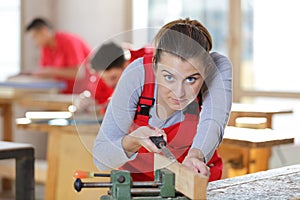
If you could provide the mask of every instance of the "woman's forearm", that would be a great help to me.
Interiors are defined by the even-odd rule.
[[[128,134],[124,136],[122,140],[122,146],[125,152],[129,158],[138,151],[141,146],[131,134]]]

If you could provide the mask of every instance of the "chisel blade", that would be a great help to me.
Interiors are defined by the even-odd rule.
[[[177,160],[170,150],[165,146],[161,146],[161,150],[164,156],[170,160],[170,161],[175,162],[179,162]]]
[[[157,148],[161,149],[162,152],[165,157],[169,159],[169,160],[173,162],[177,162],[177,160],[175,156],[173,154],[166,146],[166,142],[163,137],[164,136],[151,136],[149,137],[152,142],[157,146]]]

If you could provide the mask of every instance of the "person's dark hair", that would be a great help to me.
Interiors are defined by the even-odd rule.
[[[52,27],[50,23],[46,20],[41,18],[37,18],[33,19],[26,27],[26,30],[27,32],[31,30],[39,30],[44,27],[48,27],[48,28],[52,29]]]
[[[100,47],[92,58],[91,61],[92,68],[96,70],[96,71],[105,70],[109,70],[113,68],[123,68],[124,64],[126,61],[124,54],[124,52],[122,48],[113,42],[109,42],[109,43],[104,44]]]

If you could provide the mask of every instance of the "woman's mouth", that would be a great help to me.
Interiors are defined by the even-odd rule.
[[[175,105],[179,105],[185,102],[187,100],[185,99],[177,99],[171,98],[171,100]]]

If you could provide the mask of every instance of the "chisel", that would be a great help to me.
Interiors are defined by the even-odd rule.
[[[177,162],[177,159],[176,158],[172,153],[166,146],[166,142],[163,138],[163,136],[151,136],[149,137],[152,142],[157,146],[157,148],[161,149],[162,152],[165,157],[166,157],[173,162]]]

